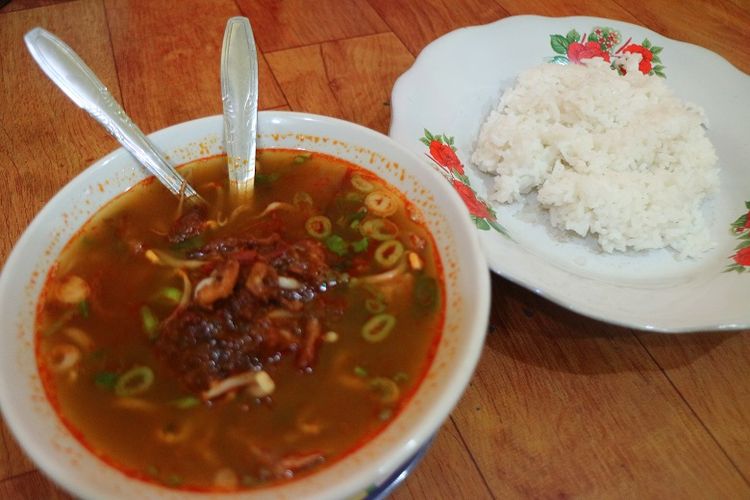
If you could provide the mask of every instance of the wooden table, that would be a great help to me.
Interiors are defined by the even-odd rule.
[[[21,36],[32,27],[42,26],[66,40],[87,61],[146,133],[189,119],[220,113],[219,54],[226,19],[241,14],[251,18],[261,56],[260,109],[296,110],[338,116],[386,133],[390,122],[389,93],[397,76],[408,69],[421,49],[435,38],[455,28],[486,23],[514,14],[589,15],[638,23],[669,37],[698,44],[719,53],[745,72],[750,72],[750,3],[746,0],[578,0],[153,0],[14,0],[0,9],[0,207],[5,229],[0,236],[0,260],[4,262],[18,236],[51,196],[82,169],[116,147],[115,142],[46,79],[27,54]],[[573,314],[494,275],[491,321],[485,349],[475,377],[421,466],[392,497],[428,499],[538,497],[750,498],[750,333],[650,334],[608,325]],[[26,459],[6,427],[0,423],[0,498],[67,498]]]

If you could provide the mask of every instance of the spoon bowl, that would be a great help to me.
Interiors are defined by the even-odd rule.
[[[229,181],[230,197],[235,206],[250,202],[254,187],[258,101],[258,68],[257,53],[250,21],[244,17],[232,17],[227,23],[223,43],[221,61],[221,75],[224,124],[224,135]]]

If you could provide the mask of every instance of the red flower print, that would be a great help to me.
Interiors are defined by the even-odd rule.
[[[590,41],[585,43],[575,42],[569,44],[567,51],[567,56],[570,61],[579,65],[582,59],[588,59],[596,57],[602,57],[605,61],[610,62],[610,54],[602,49],[599,43]]]
[[[464,170],[463,166],[453,150],[450,146],[441,142],[436,140],[432,140],[429,146],[430,154],[435,161],[449,172],[454,171],[464,176]]]
[[[491,215],[486,205],[479,201],[470,187],[463,183],[457,180],[453,180],[452,185],[461,197],[469,210],[471,214],[479,218],[489,218]]]
[[[740,232],[745,230],[750,229],[750,212],[748,212],[745,217],[746,217],[746,221],[743,227],[741,228]]]
[[[733,258],[736,263],[743,266],[750,266],[750,247],[746,247],[741,249],[735,254]]]
[[[745,216],[744,214],[745,221],[743,225],[741,226],[740,227],[739,223],[740,218],[733,226],[736,233],[742,233],[750,229],[750,212],[748,212]]]
[[[639,69],[642,73],[646,75],[650,73],[652,69],[652,65],[653,53],[648,49],[640,45],[634,44],[626,46],[622,52],[637,53],[641,54],[642,58],[639,64]]]

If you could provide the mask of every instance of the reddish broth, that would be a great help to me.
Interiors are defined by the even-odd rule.
[[[358,166],[330,156],[294,150],[264,150],[259,153],[259,167],[252,207],[233,211],[227,205],[226,158],[218,157],[193,162],[181,170],[211,206],[205,215],[187,222],[189,210],[152,179],[146,180],[99,211],[68,244],[48,275],[37,316],[37,358],[47,394],[68,428],[95,454],[131,476],[177,488],[208,491],[240,490],[288,480],[338,460],[368,441],[392,421],[417,387],[431,362],[445,318],[442,268],[433,240],[415,207],[382,180]],[[223,278],[226,289],[200,303],[196,290],[201,280],[216,286]]]

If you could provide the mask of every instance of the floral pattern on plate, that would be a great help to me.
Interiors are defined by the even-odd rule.
[[[750,270],[750,201],[746,201],[745,206],[749,211],[738,217],[731,225],[732,230],[739,242],[735,248],[735,253],[729,258],[733,261],[727,265],[725,271],[741,273]]]
[[[583,59],[600,57],[611,64],[612,68],[624,74],[623,55],[627,53],[639,53],[642,57],[638,69],[645,74],[665,77],[659,55],[664,48],[653,45],[646,37],[641,44],[632,43],[632,37],[619,47],[622,37],[619,31],[610,27],[594,27],[591,32],[580,35],[575,29],[571,30],[565,35],[556,34],[550,35],[550,45],[557,55],[547,60],[560,64],[580,64]],[[438,171],[449,181],[461,197],[469,210],[472,220],[478,229],[485,231],[492,229],[510,238],[509,232],[497,221],[497,216],[491,205],[478,196],[465,172],[464,167],[457,155],[453,137],[442,134],[434,135],[425,127],[424,136],[418,139],[430,149],[426,156],[439,167]]]
[[[641,55],[639,70],[644,74],[666,77],[663,65],[659,55],[663,51],[662,47],[654,46],[646,37],[640,44],[632,43],[632,37],[620,46],[622,35],[618,30],[610,27],[594,27],[591,32],[581,35],[574,29],[569,31],[566,35],[558,34],[550,34],[550,44],[553,51],[557,54],[551,58],[551,62],[562,64],[574,63],[580,64],[581,60],[598,57],[610,62],[612,68],[624,73],[623,62],[623,56],[628,53]]]
[[[652,54],[650,73],[663,60],[668,66],[668,84],[684,99],[702,107],[711,121],[710,134],[721,162],[721,187],[712,211],[716,221],[724,221],[710,228],[717,247],[701,259],[676,259],[667,250],[635,254],[603,254],[576,240],[557,239],[543,226],[534,222],[532,213],[518,213],[513,207],[491,203],[499,221],[513,239],[493,229],[477,230],[490,270],[571,310],[615,324],[651,331],[674,332],[741,329],[750,327],[750,310],[743,299],[750,265],[741,274],[723,271],[730,265],[750,261],[750,250],[736,248],[750,229],[729,232],[728,225],[742,214],[750,187],[750,178],[743,169],[750,154],[750,141],[745,140],[742,126],[750,115],[750,96],[746,91],[750,78],[716,54],[686,43],[672,40],[645,28],[616,20],[588,17],[511,16],[493,23],[456,30],[427,45],[421,52],[415,64],[396,81],[391,98],[391,126],[388,134],[420,157],[429,153],[425,163],[440,171],[447,182],[464,184],[450,169],[452,154],[440,145],[446,144],[462,163],[463,175],[472,181],[465,188],[490,201],[484,191],[483,173],[469,161],[471,148],[490,109],[496,107],[499,93],[516,79],[520,72],[542,63],[575,64],[568,59],[570,45],[578,43],[569,53],[581,57],[584,48],[609,53],[609,66],[619,48],[638,44]],[[562,39],[556,51],[551,48],[551,34],[561,34]],[[565,60],[552,61],[555,56],[565,56]]]
[[[461,197],[469,211],[473,222],[478,229],[486,231],[493,229],[507,237],[510,237],[505,228],[497,222],[496,214],[492,207],[477,195],[465,173],[464,166],[456,154],[456,149],[454,145],[454,137],[443,134],[434,135],[428,129],[424,129],[424,136],[418,139],[430,149],[425,155],[437,166],[437,170],[446,178]]]

